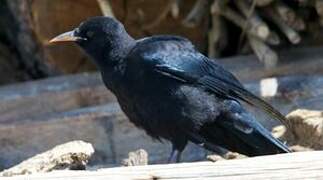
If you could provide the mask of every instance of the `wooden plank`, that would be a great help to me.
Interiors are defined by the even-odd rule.
[[[35,179],[33,180],[42,179],[81,179],[85,180],[90,179],[95,179],[99,180],[108,179],[140,179],[145,180],[158,179],[217,179],[221,180],[260,179],[273,179],[286,180],[293,179],[297,180],[310,179],[323,179],[323,151],[314,151],[312,152],[303,152],[265,156],[243,159],[214,162],[203,162],[161,165],[138,166],[130,167],[123,167],[103,169],[96,171],[60,171],[44,174],[38,174],[26,176],[19,176],[14,179]]]
[[[16,120],[17,119],[23,119],[42,116],[46,114],[50,114],[67,111],[74,109],[90,106],[104,104],[111,101],[115,101],[114,95],[104,87],[99,74],[95,73],[90,74],[84,73],[86,74],[70,75],[29,82],[6,86],[0,88],[0,122]]]
[[[226,68],[235,74],[240,80],[245,81],[258,80],[262,78],[278,76],[289,75],[304,75],[323,74],[323,47],[304,47],[300,48],[296,48],[288,50],[278,52],[279,60],[277,66],[272,68],[265,68],[264,64],[259,61],[255,55],[242,56],[238,56],[230,58],[225,58],[220,60],[220,63]]]

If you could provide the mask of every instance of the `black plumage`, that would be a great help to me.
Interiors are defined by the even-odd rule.
[[[187,39],[181,37],[164,35],[160,36],[154,36],[136,40],[129,36],[121,23],[110,17],[95,17],[86,21],[73,31],[63,34],[53,39],[52,42],[63,41],[76,41],[93,59],[100,70],[105,85],[115,94],[122,109],[132,122],[138,127],[143,128],[152,138],[169,140],[173,145],[173,150],[169,160],[171,162],[179,161],[181,153],[189,140],[198,144],[209,150],[221,153],[226,149],[244,154],[248,156],[253,156],[289,152],[288,147],[272,136],[239,102],[242,101],[259,108],[272,117],[284,122],[284,116],[268,104],[245,89],[235,77],[214,61],[199,53]]]

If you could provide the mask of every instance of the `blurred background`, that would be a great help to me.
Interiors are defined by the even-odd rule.
[[[62,45],[49,45],[48,40],[58,34],[71,29],[87,18],[93,16],[106,15],[113,16],[121,21],[132,36],[139,38],[156,34],[171,34],[184,36],[192,41],[200,51],[209,56],[219,58],[250,54],[256,54],[257,58],[268,68],[275,68],[279,62],[277,51],[296,47],[313,46],[318,46],[322,44],[322,32],[321,25],[323,21],[320,15],[323,15],[323,6],[321,1],[309,0],[289,0],[285,1],[277,0],[245,0],[236,2],[227,0],[210,1],[206,0],[148,0],[112,0],[108,1],[68,0],[29,0],[25,1],[15,0],[10,1],[1,0],[0,8],[0,74],[0,84],[4,84],[66,74],[91,71],[96,71],[93,65],[79,48],[72,44]]]
[[[151,162],[158,163],[167,158],[168,148],[152,142],[146,135],[129,124],[119,108],[114,97],[102,84],[95,67],[86,55],[74,43],[55,45],[47,43],[51,38],[77,26],[88,17],[105,15],[115,17],[124,24],[129,34],[136,38],[140,38],[157,34],[169,34],[183,36],[191,40],[198,50],[209,57],[218,59],[221,64],[236,75],[248,89],[267,100],[285,114],[299,108],[322,109],[323,91],[323,30],[323,1],[317,0],[160,0],[0,0],[0,86],[0,169],[9,167],[25,159],[59,144],[72,140],[80,139],[93,143],[96,151],[92,164],[118,164],[130,151],[140,148],[144,148],[149,151]],[[186,160],[190,161],[202,159],[205,154],[193,147],[186,151]],[[264,120],[258,112],[261,121],[270,129],[279,124],[269,120]],[[305,143],[307,147],[318,149],[322,147],[311,144]],[[292,144],[302,144],[295,140]]]

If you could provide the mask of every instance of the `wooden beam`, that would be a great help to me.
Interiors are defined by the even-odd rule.
[[[42,116],[71,110],[84,107],[104,104],[111,101],[115,102],[115,96],[103,86],[100,75],[97,73],[86,74],[70,75],[23,83],[0,87],[0,122],[10,121],[20,119],[24,119]]]
[[[265,156],[244,159],[213,162],[205,162],[187,163],[163,165],[135,166],[133,167],[124,167],[101,169],[97,171],[60,171],[44,174],[38,174],[26,176],[14,177],[18,180],[27,179],[41,179],[45,180],[50,179],[85,179],[83,180],[92,179],[100,180],[107,179],[139,179],[146,180],[156,179],[160,180],[165,179],[215,179],[224,180],[247,179],[277,179],[281,180],[296,179],[323,179],[323,151],[314,151],[312,152],[303,152]]]
[[[323,74],[323,47],[309,47],[307,48],[297,48],[284,51],[278,52],[279,60],[276,67],[272,68],[265,68],[264,64],[258,60],[255,55],[240,56],[229,58],[220,59],[219,62],[226,68],[235,74],[239,79],[239,80],[246,81],[258,80],[262,78],[269,77],[288,75],[304,75]]]

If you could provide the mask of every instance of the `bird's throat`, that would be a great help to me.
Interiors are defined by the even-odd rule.
[[[133,47],[135,46],[136,42],[134,39],[129,36],[130,37],[125,37],[115,40],[111,41],[102,48],[97,48],[101,50],[101,52],[97,52],[93,53],[92,52],[88,52],[94,61],[94,62],[99,70],[101,71],[109,69],[109,70],[113,69],[123,63],[126,57]]]

